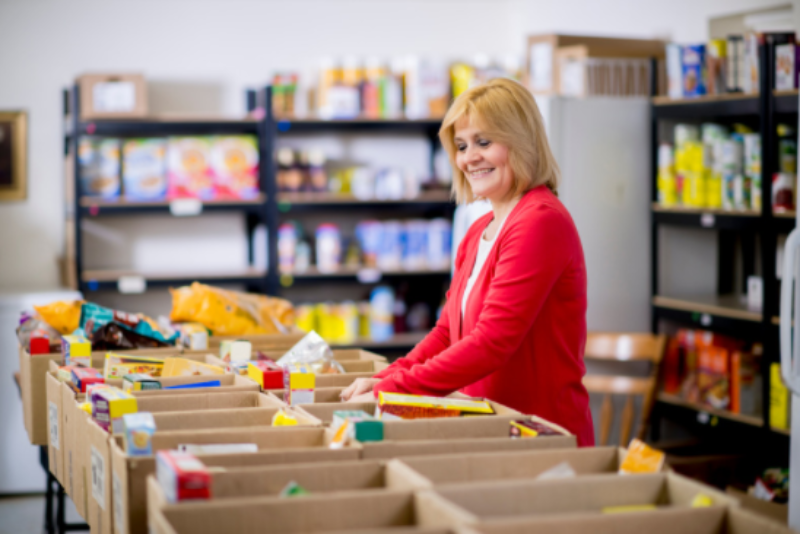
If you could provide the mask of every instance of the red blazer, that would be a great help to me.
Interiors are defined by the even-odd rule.
[[[585,370],[583,359],[586,336],[587,279],[582,247],[572,218],[557,197],[544,185],[526,193],[510,214],[469,295],[463,321],[461,311],[462,298],[475,261],[479,240],[493,216],[490,212],[472,225],[458,249],[454,275],[445,306],[435,327],[409,354],[374,376],[381,379],[373,392],[386,391],[443,396],[458,390],[469,396],[488,398],[527,414],[535,414],[563,426],[576,435],[580,446],[594,445],[594,434],[588,394],[582,383]]]

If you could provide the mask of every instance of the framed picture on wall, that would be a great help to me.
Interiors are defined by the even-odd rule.
[[[0,111],[0,201],[15,201],[24,200],[27,195],[27,113],[23,111]]]

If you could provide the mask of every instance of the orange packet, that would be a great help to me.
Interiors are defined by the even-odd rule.
[[[664,464],[665,458],[665,454],[661,451],[651,448],[639,439],[633,439],[630,444],[626,455],[619,469],[619,474],[631,474],[654,473],[660,472]]]

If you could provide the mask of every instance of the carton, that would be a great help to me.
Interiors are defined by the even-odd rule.
[[[345,387],[329,387],[325,388],[315,388],[315,406],[324,403],[341,403],[341,393],[344,391]],[[272,389],[270,390],[265,390],[265,394],[271,395],[283,402],[285,402],[285,389]]]
[[[431,488],[438,485],[447,484],[519,479],[534,479],[544,472],[566,461],[577,475],[598,474],[616,474],[618,470],[625,453],[624,449],[613,447],[586,448],[504,452],[499,454],[494,452],[478,453],[464,455],[408,457],[401,460],[402,464],[415,474],[416,486]]]
[[[779,523],[786,525],[788,520],[788,505],[763,500],[752,496],[747,493],[731,487],[727,487],[725,492],[739,500],[741,507],[745,509],[779,522]]]
[[[186,394],[161,390],[133,393],[137,399],[138,411],[154,413],[158,429],[159,420],[166,426],[177,425],[180,429],[211,428],[215,425],[225,427],[229,424],[240,423],[258,423],[284,406],[273,398],[253,391],[245,392],[213,392]],[[110,533],[114,530],[112,509],[117,503],[112,500],[119,491],[112,484],[118,485],[122,483],[111,475],[111,451],[109,441],[115,439],[89,417],[82,420],[83,425],[75,430],[85,441],[77,440],[78,470],[85,469],[88,482],[85,490],[87,499],[86,518],[93,532]],[[269,413],[260,413],[253,416],[238,414],[233,418],[231,411],[247,412],[254,409],[271,409]],[[157,450],[155,442],[158,431],[153,435],[153,451]],[[141,457],[134,457],[134,462],[150,459]],[[167,415],[171,412],[182,412],[177,415]]]
[[[213,455],[195,455],[208,467],[248,468],[263,465],[344,460],[359,460],[360,448],[356,445],[333,451],[328,448],[332,435],[330,431],[322,428],[303,428],[293,427],[267,428],[253,427],[224,430],[199,430],[157,431],[152,438],[153,451],[176,449],[180,444],[239,443],[255,443],[260,451],[253,453],[240,453]],[[110,443],[111,462],[113,467],[112,493],[114,516],[113,531],[117,534],[138,534],[147,532],[147,514],[146,477],[155,473],[155,457],[129,457],[125,454],[121,436],[115,436]]]
[[[594,534],[638,533],[659,534],[668,534],[676,532],[690,534],[789,534],[793,531],[784,526],[761,517],[749,511],[738,508],[710,507],[712,508],[664,508],[644,513],[598,515],[578,514],[566,516],[561,515],[535,518],[490,520],[480,524],[455,529],[455,534],[569,534],[581,532],[590,532]]]
[[[79,76],[76,81],[79,90],[80,106],[80,119],[84,121],[100,119],[120,119],[145,118],[148,112],[147,87],[144,76],[140,74],[126,73],[92,73]]]
[[[413,489],[413,479],[408,479],[409,471],[400,464],[397,459],[388,462],[376,461],[357,461],[331,462],[282,466],[264,466],[223,469],[217,468],[211,469],[212,485],[212,499],[227,499],[249,497],[277,497],[289,482],[295,482],[313,495],[353,490],[380,489]],[[165,494],[156,478],[151,474],[147,479],[147,505],[149,518],[155,509],[161,509],[168,504]]]
[[[514,439],[509,437],[509,420],[533,417],[531,416],[480,416],[474,417],[435,419],[424,419],[404,421],[384,421],[384,441],[364,443],[362,457],[366,459],[374,459],[437,454],[449,454],[475,452],[564,448],[574,448],[576,444],[575,436],[543,436],[532,438],[520,438]]]
[[[184,534],[204,532],[235,532],[243,534],[298,533],[336,531],[385,532],[389,533],[412,532],[435,532],[447,532],[447,527],[457,521],[451,515],[451,508],[434,493],[424,491],[416,494],[406,491],[389,490],[379,491],[362,490],[328,495],[310,495],[295,499],[260,497],[216,500],[167,506],[153,512],[152,532],[159,534]]]
[[[64,472],[63,452],[65,449],[64,438],[63,414],[61,388],[62,384],[53,372],[47,372],[45,379],[46,398],[47,406],[48,452],[49,470],[56,478],[62,486],[66,487]]]
[[[713,506],[734,506],[738,504],[735,499],[714,488],[673,473],[624,476],[602,474],[583,476],[579,478],[544,480],[507,480],[462,484],[441,485],[436,488],[437,493],[453,506],[461,510],[461,517],[470,517],[468,522],[473,524],[500,518],[517,518],[561,514],[601,514],[604,507],[620,506],[651,505],[683,508],[689,507],[696,496],[702,493],[710,498]]]

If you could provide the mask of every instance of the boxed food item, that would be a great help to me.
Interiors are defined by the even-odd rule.
[[[28,347],[28,351],[30,355],[41,354],[46,354],[50,353],[50,335],[45,329],[37,329],[32,331],[29,337]]]
[[[796,47],[795,43],[780,44],[775,46],[775,90],[790,90],[795,89],[796,77],[796,65],[795,61]]]
[[[156,429],[156,425],[152,414],[148,412],[137,412],[123,415],[123,430],[125,438],[126,447],[126,451],[129,456],[152,456],[152,436]]]
[[[82,137],[79,142],[78,148],[79,180],[81,188],[80,192],[82,196],[106,199],[117,199],[120,194],[120,141],[116,139],[103,139],[91,137]]]
[[[274,389],[281,389],[284,385],[284,370],[275,363],[268,360],[258,360],[260,361],[247,362],[247,375],[253,380],[258,383],[261,388],[265,390]]]
[[[215,194],[217,198],[232,198],[249,199],[254,198],[258,195],[259,189],[258,185],[259,163],[258,140],[256,136],[242,135],[240,136],[218,136],[213,139],[210,156],[211,168],[213,175]]]
[[[513,438],[528,438],[542,436],[550,436],[569,435],[568,431],[556,425],[542,420],[523,419],[510,421],[510,428],[509,435]]]
[[[245,362],[251,360],[252,354],[252,343],[245,340],[223,340],[220,344],[220,358],[225,362]]]
[[[83,393],[87,393],[87,387],[91,384],[101,384],[105,382],[101,371],[93,368],[88,368],[77,367],[72,369],[71,374],[71,381],[79,392]]]
[[[146,374],[136,373],[138,374],[129,374],[124,376],[122,380],[123,384],[123,391],[130,393],[134,391],[157,390],[163,389],[161,383],[157,380]]]
[[[164,366],[164,358],[123,354],[110,352],[106,354],[104,368],[104,376],[106,380],[115,379],[122,379],[125,375],[132,374],[144,374],[154,377],[161,376],[162,370]]]
[[[166,164],[166,140],[162,138],[145,138],[141,139],[129,139],[124,141],[122,150],[123,158],[122,176],[123,180],[123,193],[126,200],[143,201],[156,201],[166,199],[167,187]]]
[[[191,350],[205,350],[209,348],[209,333],[207,328],[202,324],[195,322],[188,322],[175,326],[180,335],[180,342],[182,346]]]
[[[129,413],[135,413],[138,411],[137,400],[132,394],[127,393],[117,388],[109,387],[107,388],[100,388],[92,390],[90,394],[90,401],[92,405],[92,416],[99,426],[105,430],[112,433],[119,433],[123,431],[122,420],[122,416]]]
[[[381,420],[431,418],[440,417],[457,417],[463,415],[494,414],[494,410],[488,402],[480,400],[453,398],[430,397],[386,392],[379,392],[377,415]]]
[[[762,413],[762,379],[759,372],[760,367],[758,359],[763,349],[760,345],[754,345],[752,351],[735,350],[731,353],[730,364],[730,412],[754,415]]]
[[[706,46],[701,44],[684,46],[682,50],[683,86],[685,97],[692,97],[706,95]]]
[[[651,448],[638,439],[633,439],[630,444],[623,460],[620,465],[619,470],[620,474],[629,474],[656,473],[662,471],[665,460],[665,454],[661,451]]]
[[[81,367],[75,366],[59,366],[57,371],[56,376],[59,382],[66,383],[72,381],[72,371]]]
[[[206,499],[211,498],[211,477],[207,468],[192,454],[176,451],[159,451],[156,456],[156,469],[157,479],[162,488],[168,502],[175,503],[187,500]]]
[[[197,198],[203,200],[211,200],[215,197],[214,184],[209,160],[212,142],[212,138],[204,137],[170,137],[167,144],[167,171],[168,189],[167,194],[169,198]]]
[[[312,404],[314,401],[315,377],[310,366],[303,364],[290,364],[284,367],[284,372],[283,376],[285,392],[285,401],[291,406],[299,404]]]
[[[86,367],[91,367],[91,344],[86,337],[79,335],[67,335],[61,337],[61,349],[64,365],[78,365]]]
[[[205,375],[221,375],[226,372],[220,367],[191,360],[185,358],[169,357],[164,360],[164,365],[161,376],[166,377],[175,377]]]
[[[718,409],[728,409],[730,402],[729,379],[729,353],[727,349],[715,346],[700,348],[698,355],[698,385],[701,402]]]
[[[349,439],[354,439],[360,442],[375,441],[382,441],[384,433],[383,430],[383,422],[361,410],[338,410],[333,412],[333,420],[330,428],[335,432],[339,430],[343,425],[348,425],[347,431]]]
[[[144,76],[140,74],[130,73],[95,73],[80,75],[76,81],[78,86],[80,99],[80,120],[146,118],[148,111],[147,88]]]

